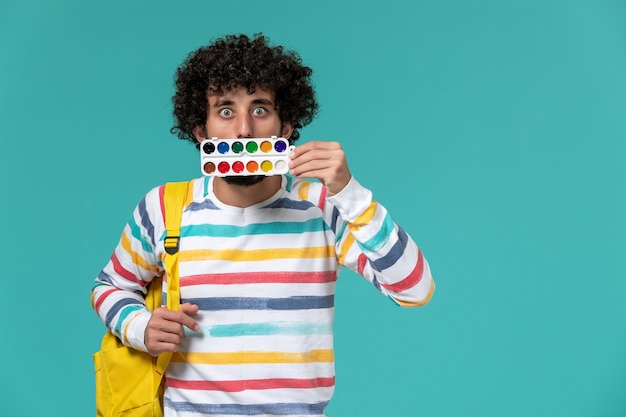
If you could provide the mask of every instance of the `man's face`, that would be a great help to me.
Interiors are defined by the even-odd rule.
[[[289,138],[293,130],[291,124],[283,124],[280,119],[278,109],[275,102],[275,92],[258,89],[250,95],[244,87],[227,91],[222,95],[209,95],[206,125],[197,127],[194,131],[197,140],[201,141],[206,138],[232,139],[237,138],[268,138],[272,136]],[[224,177],[227,182],[236,185],[252,185],[261,181],[265,176],[248,176],[238,177]]]

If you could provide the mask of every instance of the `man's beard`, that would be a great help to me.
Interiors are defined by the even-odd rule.
[[[265,175],[256,175],[252,176],[230,176],[222,177],[227,184],[239,186],[245,186],[243,187],[251,186],[257,184],[261,182],[265,179]]]

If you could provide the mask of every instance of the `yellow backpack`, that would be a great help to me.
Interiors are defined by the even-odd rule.
[[[156,357],[123,345],[118,338],[107,331],[102,340],[101,349],[93,355],[95,367],[97,417],[163,417],[164,374],[173,353],[167,352]],[[172,182],[165,185],[164,197],[166,237],[164,243],[166,252],[165,259],[165,270],[168,278],[167,299],[167,309],[179,310],[180,292],[177,260],[180,224],[183,209],[188,203],[190,182]],[[145,304],[151,311],[161,306],[162,296],[162,277],[154,279],[149,285]]]

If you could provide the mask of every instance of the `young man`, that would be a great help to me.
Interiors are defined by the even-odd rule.
[[[371,192],[359,184],[350,173],[343,150],[337,142],[311,141],[296,147],[290,155],[289,175],[199,178],[192,181],[192,201],[183,211],[179,257],[181,311],[158,308],[152,313],[144,307],[145,290],[153,278],[162,274],[163,239],[162,186],[151,190],[137,206],[110,261],[101,272],[92,291],[92,305],[109,330],[128,346],[157,355],[165,351],[175,352],[166,374],[165,416],[322,416],[334,390],[333,319],[335,284],[341,265],[367,278],[376,289],[402,306],[422,306],[429,301],[435,288],[428,265],[414,241],[393,222],[383,206],[372,200]],[[198,145],[205,138],[252,138],[285,137],[293,144],[299,137],[298,129],[312,121],[318,108],[310,81],[311,69],[302,65],[298,54],[270,45],[261,34],[251,38],[244,35],[223,38],[190,54],[177,73],[176,92],[173,99],[176,124],[171,132]]]

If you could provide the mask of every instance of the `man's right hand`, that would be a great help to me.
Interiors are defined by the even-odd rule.
[[[146,328],[144,336],[144,342],[149,354],[156,356],[164,352],[176,352],[184,335],[183,325],[184,326],[194,331],[199,331],[200,327],[196,320],[191,317],[198,312],[198,306],[190,303],[181,304],[179,311],[170,310],[164,307],[161,307],[154,310]]]

